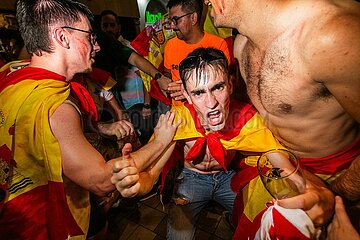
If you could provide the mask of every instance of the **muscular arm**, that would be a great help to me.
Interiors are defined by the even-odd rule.
[[[360,35],[360,14],[348,14],[350,15],[337,16],[330,20],[318,31],[314,40],[309,43],[305,49],[307,61],[312,78],[326,86],[326,87],[337,100],[347,113],[355,120],[354,127],[359,129],[360,119],[360,83],[359,79],[360,73],[360,54],[360,40],[358,36]],[[360,157],[357,157],[349,169],[331,186],[334,191],[351,200],[358,200],[360,195],[360,178],[359,173]]]
[[[66,176],[72,181],[82,187],[98,195],[103,196],[116,189],[110,180],[112,173],[112,167],[114,160],[106,162],[99,152],[96,151],[86,139],[82,131],[80,116],[73,106],[69,104],[62,104],[53,114],[50,119],[51,128],[55,136],[59,143],[61,150],[63,173]]]

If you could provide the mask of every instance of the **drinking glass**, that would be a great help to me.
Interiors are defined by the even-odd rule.
[[[299,165],[299,161],[295,155],[289,151],[284,149],[275,149],[266,152],[262,154],[259,158],[257,162],[257,167],[262,181],[265,187],[270,194],[277,200],[281,199],[288,198],[298,195],[304,192],[305,188],[305,179],[302,171]]]

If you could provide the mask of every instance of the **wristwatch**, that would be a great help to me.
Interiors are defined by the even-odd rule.
[[[159,72],[157,72],[154,77],[154,78],[157,82],[159,78],[160,79],[162,76],[163,75]]]
[[[151,105],[149,104],[143,104],[143,108],[147,109],[151,109]]]

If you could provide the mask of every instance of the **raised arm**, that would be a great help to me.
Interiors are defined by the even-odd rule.
[[[129,56],[128,63],[135,66],[144,72],[148,74],[152,77],[155,78],[155,75],[160,72],[155,68],[155,67],[153,64],[143,57],[138,54],[134,52]],[[165,85],[171,82],[171,79],[162,74],[161,73],[161,77],[157,80],[162,90],[167,90],[162,88],[165,87]]]

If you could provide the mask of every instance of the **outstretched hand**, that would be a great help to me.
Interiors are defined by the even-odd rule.
[[[307,172],[306,175],[306,185],[304,193],[290,198],[278,200],[278,205],[285,208],[294,209],[298,208],[304,210],[310,218],[316,227],[324,225],[328,223],[332,217],[334,210],[334,196],[332,192],[323,184],[319,178],[312,174]]]
[[[175,116],[176,112],[174,111],[169,111],[165,114],[160,115],[158,122],[154,130],[154,140],[158,141],[165,145],[168,145],[173,139],[175,133],[177,129],[181,122],[181,118],[175,123],[173,123]]]
[[[122,157],[114,163],[113,168],[113,174],[111,178],[111,181],[115,186],[122,196],[128,198],[136,196],[139,192],[140,188],[139,177],[139,173],[134,161],[131,156],[132,147],[130,143],[126,143],[122,150]]]

